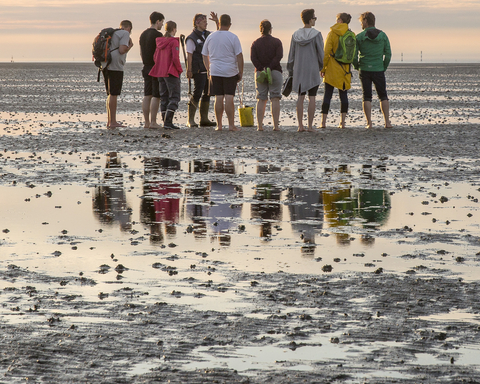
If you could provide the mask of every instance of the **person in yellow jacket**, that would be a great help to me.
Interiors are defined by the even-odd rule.
[[[325,89],[322,107],[322,119],[321,128],[326,128],[326,122],[334,89],[336,87],[339,91],[339,95],[341,103],[341,120],[338,127],[345,128],[345,120],[348,109],[348,99],[347,90],[351,88],[351,77],[350,64],[343,64],[338,62],[334,57],[336,51],[339,43],[339,36],[342,36],[348,29],[348,25],[351,19],[351,15],[346,13],[339,13],[336,17],[336,24],[332,26],[325,42],[325,53],[321,75],[325,85]]]

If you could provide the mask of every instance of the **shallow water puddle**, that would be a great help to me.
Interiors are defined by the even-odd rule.
[[[466,365],[472,365],[480,367],[480,350],[470,347],[459,347],[453,352],[447,354],[440,352],[436,355],[425,353],[419,353],[415,354],[415,360],[414,364],[421,365],[449,365],[453,364]],[[452,353],[454,357],[452,361]]]
[[[379,347],[390,348],[399,347],[398,343],[375,343],[368,347],[354,348],[339,344],[331,344],[328,337],[315,337],[316,345],[306,345],[295,347],[290,347],[283,345],[235,348],[227,347],[212,347],[204,346],[196,348],[194,358],[182,367],[188,370],[214,368],[224,368],[233,369],[248,375],[255,375],[256,371],[265,370],[273,370],[281,366],[285,369],[300,371],[312,371],[320,365],[329,366],[337,366],[340,374],[342,365],[361,366],[362,355],[366,356]],[[410,376],[402,372],[388,371],[372,371],[367,375],[377,377],[404,378]]]
[[[467,279],[476,279],[480,270],[479,241],[479,186],[462,183],[441,183],[418,185],[396,185],[390,180],[397,169],[387,164],[318,165],[303,170],[280,164],[259,163],[250,159],[180,161],[163,158],[120,157],[116,152],[103,156],[75,153],[37,154],[2,154],[2,170],[14,174],[17,162],[34,162],[33,167],[24,167],[24,172],[39,172],[38,167],[58,167],[57,178],[48,183],[15,183],[0,187],[1,196],[0,209],[1,226],[0,247],[2,268],[11,264],[52,275],[83,276],[99,283],[94,287],[71,287],[72,292],[80,291],[84,294],[114,293],[124,284],[135,284],[157,297],[167,296],[169,301],[221,309],[245,305],[240,294],[230,293],[222,271],[274,272],[281,270],[294,273],[383,272],[418,274],[456,274]],[[66,163],[75,168],[75,161],[89,170],[85,185],[63,185],[60,165]],[[217,284],[218,291],[209,292],[208,299],[193,290],[187,277]],[[303,175],[297,186],[283,184],[285,174]],[[420,159],[388,159],[393,164],[415,161],[421,169]],[[114,300],[115,296],[102,295],[103,300]],[[389,190],[378,186],[393,185]],[[172,286],[179,292],[172,295]]]

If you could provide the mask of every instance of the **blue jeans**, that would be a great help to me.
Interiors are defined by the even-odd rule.
[[[330,104],[333,94],[334,88],[331,84],[325,83],[325,88],[324,95],[321,112],[323,114],[328,114],[330,108]],[[344,90],[338,89],[341,103],[341,113],[347,113],[348,111],[348,97],[347,90]]]

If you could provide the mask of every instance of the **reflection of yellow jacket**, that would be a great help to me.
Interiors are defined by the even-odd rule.
[[[341,64],[332,57],[335,53],[338,46],[339,36],[342,36],[348,29],[348,24],[344,23],[337,23],[330,28],[331,30],[329,33],[325,42],[323,68],[321,71],[325,73],[324,82],[329,84],[336,88],[343,90],[347,90],[351,88],[351,83],[350,64]]]

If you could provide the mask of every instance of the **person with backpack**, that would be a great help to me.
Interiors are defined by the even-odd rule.
[[[324,44],[321,32],[314,28],[317,19],[314,9],[306,9],[301,12],[301,17],[304,27],[297,30],[292,36],[287,65],[289,76],[293,76],[293,82],[292,89],[298,93],[298,97],[296,105],[296,109],[298,124],[298,132],[302,132],[306,131],[303,124],[303,106],[305,97],[307,93],[309,98],[308,109],[308,132],[313,132],[313,122],[315,111],[316,94],[321,81],[320,76],[320,69],[322,68],[324,56]]]
[[[326,128],[326,123],[334,88],[338,88],[341,106],[340,110],[341,114],[341,118],[338,127],[345,128],[345,121],[348,110],[348,96],[347,92],[351,87],[351,64],[354,58],[356,43],[355,34],[349,30],[348,25],[351,19],[351,15],[346,13],[339,13],[336,17],[336,23],[332,26],[325,42],[325,54],[321,74],[325,88],[322,106],[322,119],[321,128]]]
[[[380,102],[381,111],[384,117],[385,128],[392,128],[389,116],[389,102],[386,89],[386,81],[385,74],[392,56],[389,40],[386,34],[375,27],[375,17],[373,13],[369,12],[365,12],[360,15],[359,20],[361,24],[363,31],[356,36],[358,55],[355,54],[353,65],[359,72],[363,93],[363,109],[367,122],[366,129],[372,128],[371,112],[372,92],[372,82],[375,86]]]
[[[149,73],[155,64],[153,59],[156,48],[156,38],[164,36],[160,31],[163,26],[165,18],[163,14],[158,12],[153,12],[150,16],[150,20],[151,26],[144,31],[140,36],[139,42],[140,46],[140,51],[143,64],[142,74],[144,79],[144,96],[142,104],[142,109],[145,121],[145,128],[162,128],[156,121],[160,102],[159,83],[158,79],[149,75]]]
[[[127,54],[134,45],[130,36],[133,27],[131,21],[127,20],[123,20],[120,24],[120,28],[114,32],[111,38],[110,53],[111,51],[111,61],[109,65],[104,64],[102,68],[106,68],[102,71],[104,77],[107,96],[106,108],[107,112],[107,128],[111,128],[126,127],[122,123],[118,122],[116,118],[118,96],[121,94],[124,72],[123,72]]]
[[[175,37],[177,30],[177,24],[173,21],[168,21],[165,25],[165,32],[164,37],[158,37],[156,40],[156,50],[154,56],[155,64],[148,75],[159,78],[159,85],[161,105],[161,111],[164,122],[164,129],[180,129],[173,124],[173,118],[178,106],[180,99],[180,75],[183,71],[180,61],[179,53],[180,39]]]

